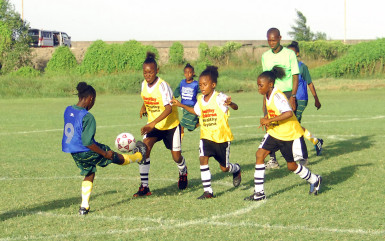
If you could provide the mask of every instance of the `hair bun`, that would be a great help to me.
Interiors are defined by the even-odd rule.
[[[147,52],[146,57],[146,59],[154,59],[155,61],[156,55],[152,52]]]
[[[76,89],[77,89],[79,93],[81,93],[85,91],[86,89],[87,91],[88,85],[86,82],[79,82]]]

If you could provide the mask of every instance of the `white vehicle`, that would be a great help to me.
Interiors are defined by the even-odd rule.
[[[66,46],[71,47],[71,37],[66,34],[65,32],[55,31],[45,30],[33,29],[29,29],[28,32],[29,36],[32,38],[31,45],[33,47],[49,47],[62,46]]]

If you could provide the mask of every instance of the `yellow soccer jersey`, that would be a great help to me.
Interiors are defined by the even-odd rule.
[[[304,132],[294,114],[291,118],[284,120],[276,122],[271,122],[267,131],[271,136],[275,138],[280,140],[287,141],[298,139],[299,137],[303,136]],[[289,105],[289,103],[285,95],[281,91],[276,88],[274,88],[270,96],[270,99],[266,99],[266,105],[268,116],[269,118],[273,118],[280,115],[284,112],[288,111],[292,111]]]
[[[172,99],[172,91],[170,87],[167,82],[158,77],[157,83],[149,89],[147,82],[143,80],[142,87],[141,96],[145,105],[148,117],[148,123],[149,123],[156,119],[165,109],[165,105],[169,104]],[[178,111],[176,106],[172,106],[172,112],[165,118],[161,121],[154,126],[159,130],[168,130],[174,128],[179,125],[179,118]]]
[[[212,141],[216,143],[222,143],[234,140],[233,139],[233,136],[228,123],[229,111],[227,106],[224,106],[224,102],[227,96],[221,93],[214,91],[214,92],[209,101],[207,102],[204,101],[204,95],[199,95],[197,99],[198,101],[194,107],[194,111],[199,115],[199,122],[201,131],[200,134],[200,138]]]

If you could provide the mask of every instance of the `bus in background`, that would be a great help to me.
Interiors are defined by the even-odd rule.
[[[28,33],[31,38],[31,43],[29,44],[33,47],[49,47],[62,46],[66,46],[71,47],[71,37],[66,34],[65,32],[56,31],[44,30],[34,29],[30,29],[29,28]]]

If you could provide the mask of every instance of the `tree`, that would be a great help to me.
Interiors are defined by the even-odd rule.
[[[7,73],[17,69],[30,63],[30,54],[29,43],[30,39],[28,33],[28,29],[29,27],[27,23],[21,19],[20,15],[15,11],[14,6],[10,4],[8,0],[0,0],[0,63],[2,66],[1,72]]]
[[[298,41],[304,41],[321,40],[325,40],[326,38],[326,33],[319,32],[315,33],[311,32],[310,27],[306,25],[307,20],[303,13],[297,10],[296,9],[297,17],[298,19],[295,20],[296,26],[291,26],[292,29],[293,30],[287,33],[295,40]]]

